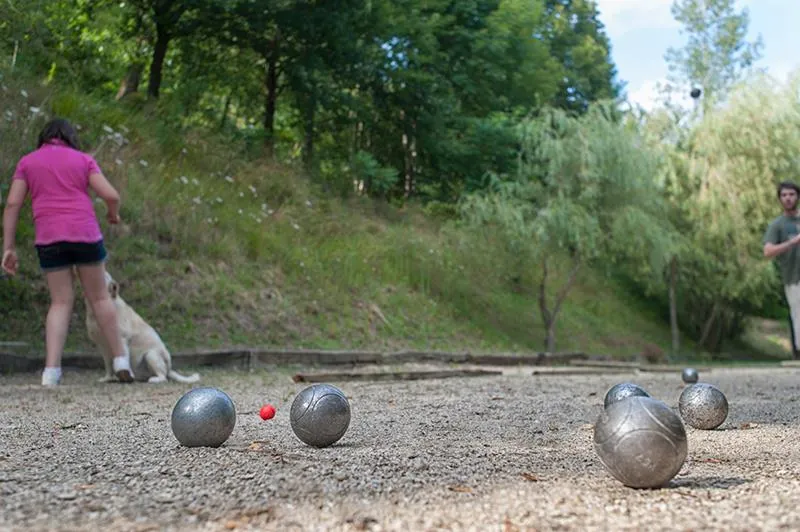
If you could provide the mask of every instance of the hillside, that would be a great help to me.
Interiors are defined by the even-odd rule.
[[[345,199],[330,196],[292,166],[267,163],[246,142],[199,132],[182,133],[154,119],[154,111],[139,104],[121,105],[47,87],[30,87],[5,81],[1,97],[6,116],[0,124],[3,175],[9,176],[18,157],[32,148],[37,130],[49,115],[66,116],[81,126],[82,139],[123,195],[122,226],[103,226],[111,256],[108,269],[121,284],[121,295],[158,330],[172,350],[242,345],[291,347],[492,350],[541,350],[544,340],[536,298],[537,267],[520,263],[500,242],[472,233],[426,208],[414,204],[398,207],[357,197]],[[619,282],[601,271],[586,271],[564,304],[557,328],[557,348],[632,357],[653,344],[667,349],[670,334],[663,315]],[[0,281],[0,302],[5,314],[0,325],[0,341],[25,341],[40,350],[48,296],[33,253],[30,213],[24,210],[17,240],[22,262],[20,276]],[[83,325],[84,304],[78,300],[67,350],[90,348]]]

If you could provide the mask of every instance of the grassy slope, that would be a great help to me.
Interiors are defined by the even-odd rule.
[[[68,93],[5,83],[0,99],[11,115],[0,125],[3,175],[10,175],[12,162],[28,149],[43,117],[31,115],[31,105],[76,120],[108,176],[123,193],[123,226],[103,229],[112,255],[108,268],[121,283],[122,296],[154,326],[174,350],[247,344],[291,347],[456,349],[461,350],[540,350],[544,339],[534,291],[536,268],[520,265],[498,242],[428,219],[416,208],[397,209],[363,200],[344,201],[326,198],[291,168],[244,160],[237,146],[199,135],[177,136],[148,120],[146,113]],[[624,289],[598,272],[586,271],[564,305],[557,328],[559,349],[632,356],[647,344],[668,345],[669,335],[665,322]],[[19,234],[23,273],[15,279],[0,281],[0,303],[4,310],[0,340],[26,340],[38,350],[42,345],[47,294],[33,255],[30,216],[26,210]],[[78,303],[68,350],[89,348],[83,325],[83,302]]]

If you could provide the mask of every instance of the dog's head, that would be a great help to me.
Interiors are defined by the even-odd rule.
[[[107,271],[105,273],[105,277],[107,288],[112,299],[116,299],[119,294],[119,285]]]

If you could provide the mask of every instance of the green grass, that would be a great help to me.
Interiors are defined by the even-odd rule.
[[[523,262],[495,239],[425,215],[424,210],[412,204],[401,209],[361,198],[345,200],[327,197],[296,169],[251,158],[235,142],[195,132],[176,132],[161,124],[151,111],[41,86],[30,86],[5,80],[0,102],[15,118],[0,122],[0,153],[3,175],[10,175],[13,162],[29,149],[45,117],[29,113],[33,104],[81,123],[83,138],[123,197],[122,226],[103,228],[111,255],[108,268],[121,284],[121,296],[158,330],[172,350],[243,345],[292,347],[466,350],[479,351],[542,351],[545,339],[537,304],[538,266]],[[557,349],[631,358],[651,344],[666,350],[670,339],[666,321],[638,296],[603,273],[586,268],[564,305],[557,324]],[[41,350],[48,296],[33,253],[30,212],[24,212],[17,238],[23,267],[19,277],[0,281],[0,303],[4,310],[0,340],[27,340],[35,351]],[[83,324],[84,308],[79,298],[67,350],[90,349]],[[555,273],[554,288],[564,281]],[[703,357],[689,349],[686,357]]]

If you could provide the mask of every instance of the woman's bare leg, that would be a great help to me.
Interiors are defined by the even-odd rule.
[[[72,275],[70,269],[45,272],[46,281],[49,289],[51,301],[46,320],[46,350],[45,371],[43,375],[43,384],[52,385],[58,384],[60,377],[61,359],[69,328],[74,302],[74,292]]]

